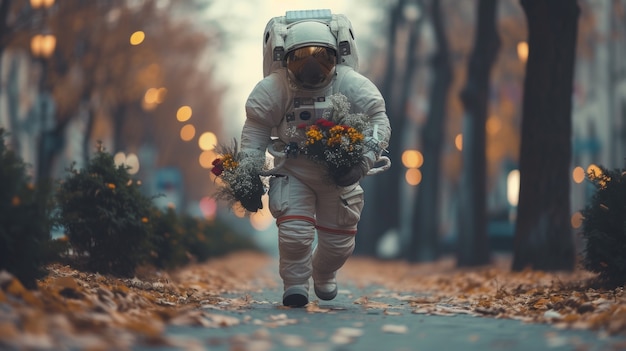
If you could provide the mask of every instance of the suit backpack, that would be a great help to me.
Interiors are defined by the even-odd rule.
[[[341,14],[332,14],[329,9],[322,9],[320,10],[309,10],[287,11],[285,16],[281,16],[273,17],[267,24],[264,32],[263,41],[263,73],[265,77],[274,71],[285,67],[285,56],[286,54],[285,41],[288,31],[290,25],[300,21],[313,20],[327,23],[336,39],[338,64],[346,65],[352,67],[356,72],[358,69],[358,53],[351,23],[345,15]]]

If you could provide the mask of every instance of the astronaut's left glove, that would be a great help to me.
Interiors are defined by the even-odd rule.
[[[334,180],[337,185],[343,187],[351,185],[358,182],[362,178],[366,175],[368,171],[372,168],[377,158],[376,154],[372,150],[363,155],[361,161],[346,172],[338,176],[336,176]]]

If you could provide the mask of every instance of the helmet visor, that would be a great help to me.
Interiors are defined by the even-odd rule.
[[[315,88],[325,85],[333,74],[336,62],[336,54],[334,50],[329,48],[318,46],[307,46],[291,51],[287,56],[287,68],[302,86],[308,88]]]

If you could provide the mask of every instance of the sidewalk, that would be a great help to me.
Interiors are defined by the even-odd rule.
[[[282,291],[279,284],[244,294],[232,294],[218,306],[205,306],[204,327],[169,327],[167,336],[191,349],[210,346],[211,350],[491,350],[626,350],[626,337],[618,314],[625,307],[616,296],[611,303],[604,292],[576,290],[576,283],[592,276],[584,271],[571,274],[550,274],[529,271],[518,273],[508,272],[509,260],[505,257],[496,258],[492,267],[462,270],[455,268],[453,260],[442,260],[436,263],[415,265],[396,261],[386,262],[355,257],[350,259],[339,275],[341,286],[337,299],[329,302],[320,301],[313,295],[308,307],[300,309],[283,308],[280,302]],[[277,262],[271,262],[267,269],[278,283]]]
[[[570,330],[561,330],[547,324],[527,324],[514,320],[477,317],[466,314],[455,314],[453,305],[449,316],[416,314],[403,297],[384,289],[358,289],[351,285],[348,289],[343,289],[336,300],[331,303],[314,301],[305,309],[285,309],[280,306],[280,291],[273,289],[251,295],[251,303],[245,308],[220,310],[208,309],[206,317],[213,322],[222,323],[223,327],[172,327],[167,330],[168,338],[178,347],[140,348],[135,350],[201,350],[205,349],[225,351],[302,350],[312,351],[343,350],[403,351],[408,350],[505,350],[509,351],[546,350],[622,350],[626,348],[626,338],[602,336],[590,331]]]
[[[351,258],[339,274],[340,290],[337,298],[329,302],[319,301],[313,294],[306,308],[292,309],[281,306],[282,289],[278,275],[276,259],[259,253],[242,252],[170,272],[143,271],[132,279],[122,279],[77,271],[65,266],[50,266],[50,274],[35,292],[26,291],[5,273],[0,273],[0,349],[75,350],[282,350],[573,350],[581,351],[626,349],[626,297],[621,289],[606,291],[584,288],[581,282],[592,276],[588,273],[552,274],[530,271],[515,273],[509,271],[506,258],[499,258],[487,268],[459,270],[450,259],[427,264],[410,264],[399,261],[381,261],[357,257]]]

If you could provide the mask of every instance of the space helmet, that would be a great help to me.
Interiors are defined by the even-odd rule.
[[[287,34],[285,40],[286,56],[285,54],[286,65],[290,79],[300,88],[309,90],[318,89],[327,86],[333,79],[337,62],[337,41],[327,23],[311,20],[296,22],[287,27]]]

